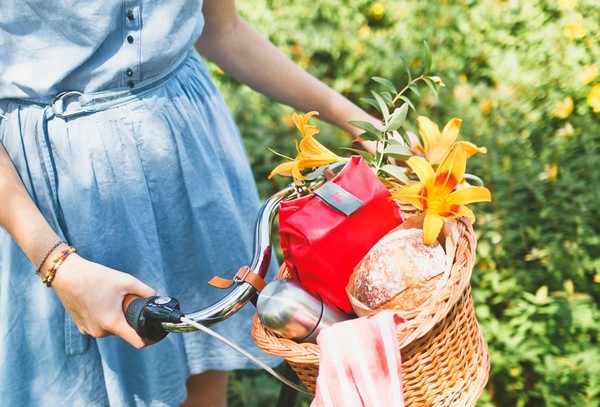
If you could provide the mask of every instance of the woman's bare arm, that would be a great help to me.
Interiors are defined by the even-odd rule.
[[[152,289],[132,276],[83,259],[76,254],[72,254],[66,260],[56,275],[52,287],[82,333],[89,334],[95,337],[101,337],[113,334],[118,335],[135,347],[141,348],[146,344],[127,323],[122,311],[122,304],[125,295],[130,294],[146,297],[155,294]],[[0,224],[13,238],[35,267],[42,261],[46,253],[60,238],[46,220],[30,197],[4,147],[0,143]],[[62,244],[53,250],[41,267],[42,274],[66,246]],[[21,278],[30,278],[33,283],[41,284],[32,275],[24,274]]]
[[[202,35],[196,43],[196,47],[200,53],[216,63],[223,70],[242,83],[271,98],[301,111],[317,110],[322,119],[346,131],[355,138],[363,131],[349,124],[349,120],[361,120],[376,123],[380,122],[331,88],[308,73],[297,65],[241,18],[235,9],[235,0],[205,0],[203,8],[205,19],[205,27]]]

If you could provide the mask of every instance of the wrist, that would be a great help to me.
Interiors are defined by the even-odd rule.
[[[43,263],[38,274],[42,280],[42,281],[47,287],[51,287],[58,270],[71,254],[75,253],[75,248],[66,244],[67,243],[61,242],[56,248],[52,250]]]
[[[57,241],[49,247],[45,253],[41,256],[40,261],[36,263],[36,267],[35,271],[39,276],[42,272],[47,266],[48,260],[57,252],[63,250],[67,243],[62,239]]]

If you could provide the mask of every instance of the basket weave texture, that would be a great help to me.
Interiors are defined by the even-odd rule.
[[[398,327],[397,334],[402,362],[402,384],[406,406],[474,406],[488,380],[490,365],[488,347],[481,333],[475,315],[471,293],[470,279],[475,257],[476,240],[470,221],[460,217],[457,221],[459,235],[452,267],[440,284],[437,293],[412,312],[402,314],[407,321]],[[295,342],[277,335],[263,325],[255,313],[252,334],[257,345],[266,353],[284,358],[296,373],[309,392],[314,393],[319,367],[320,352],[316,344]],[[288,270],[283,266],[280,270],[277,278],[289,278]]]

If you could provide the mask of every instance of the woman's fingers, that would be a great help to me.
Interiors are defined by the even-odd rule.
[[[128,276],[128,282],[124,289],[127,294],[122,298],[121,305],[123,311],[122,316],[113,329],[112,333],[120,337],[133,346],[139,349],[154,343],[140,337],[136,332],[127,322],[125,316],[126,308],[133,299],[141,297],[142,298],[146,298],[155,295],[155,291],[149,286],[137,279],[131,276]]]
[[[155,295],[155,290],[141,281],[134,277],[128,274],[122,273],[126,280],[124,283],[123,288],[127,295],[134,295],[139,297],[146,298]]]
[[[136,348],[141,348],[152,343],[141,339],[132,327],[127,323],[123,309],[123,301],[125,296],[130,294],[135,296],[145,298],[155,294],[153,289],[131,275],[88,261],[76,255],[71,255],[58,272],[53,287],[68,313],[73,319],[81,332],[99,338],[115,334]]]
[[[147,346],[155,343],[141,338],[135,331],[127,322],[124,316],[117,324],[116,324],[112,330],[113,334],[121,338],[131,345],[138,349],[140,349]]]

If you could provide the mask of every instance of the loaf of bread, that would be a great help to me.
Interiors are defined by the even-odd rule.
[[[437,242],[430,246],[423,243],[423,229],[411,228],[413,229],[397,229],[384,236],[368,253],[356,267],[351,277],[349,294],[370,309],[376,311],[386,309],[393,309],[401,311],[409,311],[415,309],[427,299],[431,297],[442,274],[446,270],[447,264],[446,254],[441,245]]]

